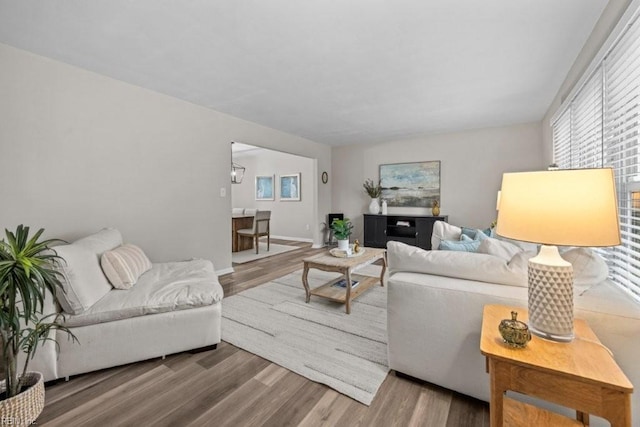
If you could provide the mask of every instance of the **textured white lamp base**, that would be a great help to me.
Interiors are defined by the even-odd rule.
[[[531,332],[541,337],[555,341],[568,342],[574,339],[573,326],[574,321],[573,308],[573,270],[572,265],[561,258],[556,246],[542,246],[539,255],[529,260],[528,269],[528,294],[529,328]]]

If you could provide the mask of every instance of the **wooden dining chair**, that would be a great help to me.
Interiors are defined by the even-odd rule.
[[[264,211],[256,210],[254,217],[253,223],[253,227],[250,229],[242,229],[237,231],[237,235],[247,236],[251,236],[255,242],[256,254],[260,253],[259,252],[259,237],[267,236],[267,252],[270,248],[270,219],[271,211]]]

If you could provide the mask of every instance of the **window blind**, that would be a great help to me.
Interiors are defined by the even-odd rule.
[[[637,202],[637,198],[640,194],[639,144],[640,120],[640,23],[636,20],[604,60],[606,81],[605,106],[604,164],[615,169],[617,195],[619,208],[622,245],[612,249],[609,257],[612,279],[626,288],[640,299],[640,207]]]
[[[595,72],[582,88],[575,98],[571,110],[571,168],[579,168],[602,167],[603,127],[603,87],[602,66]]]
[[[636,18],[607,53],[597,68],[552,125],[554,162],[561,168],[612,167],[615,173],[622,244],[614,248],[606,248],[598,251],[609,263],[611,280],[627,290],[640,301],[640,85],[640,21]]]
[[[553,128],[554,154],[554,161],[559,168],[571,168],[571,110],[567,108],[558,119]]]

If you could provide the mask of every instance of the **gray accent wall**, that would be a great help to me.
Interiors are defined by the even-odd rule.
[[[46,236],[72,240],[108,226],[116,227],[122,231],[125,241],[139,245],[154,262],[195,258],[211,259],[219,272],[231,269],[231,186],[230,179],[231,141],[240,141],[316,159],[318,170],[331,170],[331,147],[272,129],[56,61],[0,44],[0,193],[0,228],[14,229],[20,223],[47,230]],[[331,196],[329,186],[315,187],[308,196],[318,198],[318,206],[309,219],[313,239],[318,244],[322,241],[320,224],[330,209]]]
[[[379,180],[379,164],[440,160],[441,164],[441,215],[449,215],[449,223],[480,228],[487,228],[497,217],[496,206],[497,196],[503,173],[543,169],[546,165],[543,160],[540,122],[512,126],[430,136],[375,145],[354,145],[342,147],[334,147],[332,155],[333,161],[333,208],[335,212],[342,212],[354,222],[354,238],[363,239],[363,213],[368,213],[369,198],[362,186],[366,178]],[[389,213],[420,214],[430,214],[430,208],[389,208]]]

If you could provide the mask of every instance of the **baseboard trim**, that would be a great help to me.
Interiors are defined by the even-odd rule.
[[[307,238],[294,237],[284,236],[271,235],[270,237],[273,239],[278,239],[296,241],[313,243],[313,239]]]
[[[224,275],[232,273],[235,271],[233,267],[229,267],[229,268],[218,270],[215,272],[218,277]]]

